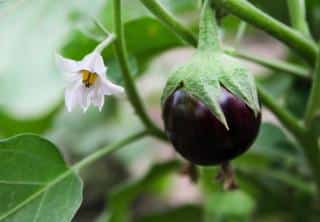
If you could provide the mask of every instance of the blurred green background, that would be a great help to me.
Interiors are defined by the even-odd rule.
[[[166,221],[179,222],[234,222],[251,221],[264,222],[291,221],[320,222],[320,206],[315,197],[315,188],[300,148],[268,111],[264,110],[263,124],[257,141],[248,152],[233,162],[241,189],[231,192],[222,192],[221,186],[214,178],[217,172],[216,168],[199,168],[200,179],[196,185],[185,175],[179,174],[181,160],[174,152],[171,146],[149,138],[128,147],[98,162],[83,172],[82,176],[85,182],[84,203],[73,221],[78,222],[95,221],[99,222],[106,221],[162,222]],[[55,53],[61,53],[68,58],[79,59],[92,50],[104,36],[91,20],[90,16],[98,18],[108,29],[112,30],[112,0],[0,0],[0,137],[4,138],[24,132],[31,132],[43,135],[59,146],[69,164],[75,162],[104,145],[118,140],[142,127],[125,97],[119,98],[108,97],[102,113],[93,108],[84,114],[81,110],[70,113],[65,110],[63,98],[64,78],[55,65]],[[167,77],[173,69],[186,61],[191,56],[194,49],[184,43],[166,27],[148,12],[138,0],[123,0],[126,39],[129,52],[131,68],[137,80],[138,87],[154,120],[161,124],[160,96]],[[301,117],[310,85],[303,80],[248,64],[253,73],[269,92],[296,115]],[[289,60],[298,63],[297,58],[280,43],[250,25],[241,43],[235,46],[240,50],[275,59]],[[199,0],[158,0],[184,24],[196,33],[199,15]],[[288,12],[286,0],[251,0],[255,5],[288,25]],[[320,38],[320,0],[307,0],[309,25],[314,36]],[[232,16],[228,16],[221,20],[221,30],[225,44],[233,46],[239,23],[238,19]],[[103,54],[106,63],[109,68],[108,77],[118,84],[122,84],[121,74],[110,47]]]

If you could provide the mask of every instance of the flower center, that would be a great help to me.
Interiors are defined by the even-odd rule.
[[[92,86],[96,81],[98,76],[97,75],[96,73],[93,73],[87,70],[83,70],[80,72],[82,76],[82,83],[88,88]]]

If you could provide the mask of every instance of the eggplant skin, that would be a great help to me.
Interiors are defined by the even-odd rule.
[[[181,154],[184,158],[197,165],[216,165],[231,160],[236,157],[247,151],[254,141],[258,133],[261,121],[261,112],[257,115],[240,99],[222,87],[219,99],[219,103],[225,116],[229,130],[221,123],[203,103],[183,89],[179,89],[173,92],[166,100],[163,106],[163,117],[166,133],[173,145],[176,151]]]

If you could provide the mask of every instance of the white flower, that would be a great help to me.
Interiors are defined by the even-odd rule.
[[[75,61],[70,59],[64,58],[58,54],[57,61],[57,65],[65,72],[69,74],[67,76],[68,82],[67,86],[65,90],[65,103],[68,111],[71,112],[79,104],[82,108],[85,112],[91,104],[98,107],[99,107],[100,112],[104,104],[104,96],[107,95],[123,93],[124,89],[120,86],[114,84],[109,80],[106,77],[107,68],[104,64],[102,56],[100,54],[101,50],[105,47],[100,47],[106,42],[102,42],[93,52],[87,55],[80,61]]]

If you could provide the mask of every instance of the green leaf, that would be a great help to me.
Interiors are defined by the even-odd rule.
[[[295,115],[300,118],[304,117],[305,108],[307,105],[309,94],[311,88],[311,84],[307,81],[303,80],[295,80],[287,92],[285,96],[285,98],[284,105]]]
[[[300,167],[304,164],[298,151],[298,149],[289,139],[282,129],[277,126],[270,123],[263,123],[261,126],[260,132],[255,142],[248,152],[235,160],[233,162],[237,170],[240,175],[244,174],[249,177],[250,177],[249,183],[252,178],[256,179],[260,177],[267,181],[266,184],[271,181],[276,182],[278,186],[285,185],[308,194],[313,193],[313,187],[310,182],[304,179],[305,175],[301,174],[301,172],[291,170]]]
[[[185,206],[184,206],[155,213],[145,216],[142,217],[135,221],[136,222],[151,222],[149,221],[156,222],[202,222],[203,220],[203,209],[198,206],[192,205],[187,205]]]
[[[246,193],[240,190],[235,191],[225,192],[216,192],[211,194],[208,198],[205,206],[206,214],[207,221],[227,221],[231,220],[242,221],[248,221],[253,212],[255,205],[253,198]]]
[[[249,152],[253,152],[268,156],[268,155],[272,157],[271,159],[277,160],[276,156],[277,157],[282,159],[283,158],[287,160],[288,161],[297,153],[297,149],[285,134],[282,129],[275,125],[271,123],[263,123],[261,126],[260,131],[258,137],[255,142],[252,146]]]
[[[258,175],[267,179],[271,181],[274,180],[278,182],[281,182],[290,187],[293,188],[297,191],[301,191],[305,193],[310,195],[314,195],[315,193],[315,186],[311,183],[307,181],[299,175],[296,175],[291,173],[284,170],[275,169],[269,168],[270,169],[256,167],[258,168],[252,169],[242,169],[240,170],[242,174],[244,173],[253,177],[257,177]]]
[[[200,174],[199,180],[199,184],[202,191],[203,192],[207,194],[212,193],[218,191],[222,189],[222,184],[215,179],[219,173],[219,168],[215,167],[199,167],[198,170]]]
[[[259,83],[261,83],[263,86],[270,94],[271,95],[276,98],[283,97],[286,92],[288,91],[292,84],[293,80],[292,76],[286,75],[282,73],[277,72],[273,72],[273,73],[258,79]]]
[[[136,181],[121,185],[114,190],[114,191],[109,194],[109,207],[110,213],[108,222],[123,222],[128,220],[130,213],[130,205],[133,200],[141,193],[147,191],[158,181],[159,181],[166,177],[179,167],[180,164],[176,161],[170,161],[168,162],[162,163],[154,165],[145,176],[140,179]]]
[[[239,167],[250,168],[254,170],[257,168],[261,168],[263,169],[271,167],[282,168],[288,168],[297,167],[303,163],[303,160],[298,150],[301,148],[297,144],[293,143],[283,131],[281,128],[271,123],[266,122],[261,124],[258,136],[254,143],[246,153],[233,160],[234,165]]]
[[[0,204],[0,221],[7,222],[23,221],[52,222],[70,222],[76,211],[80,206],[82,199],[82,183],[79,177],[69,169],[64,162],[62,157],[55,146],[46,140],[34,135],[21,135],[0,142]]]

